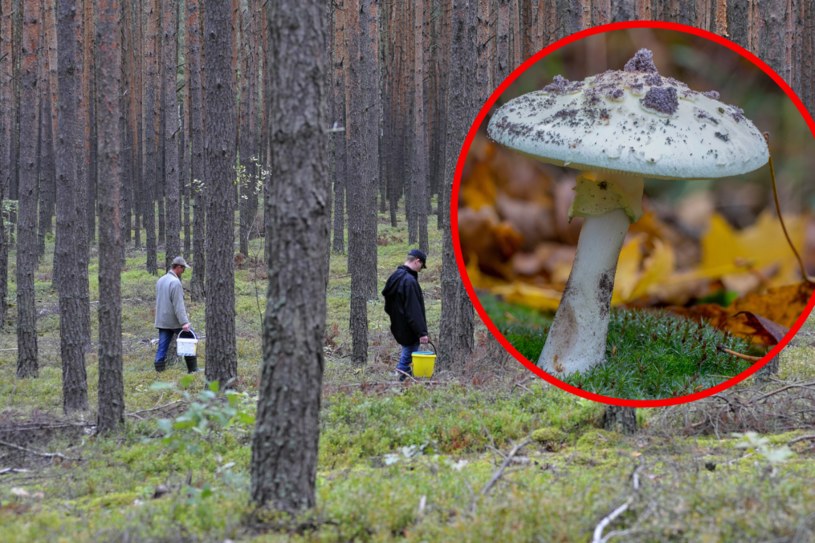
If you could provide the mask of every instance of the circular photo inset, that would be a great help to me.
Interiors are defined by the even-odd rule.
[[[543,378],[581,396],[622,405],[663,405],[692,400],[726,388],[751,374],[778,353],[803,322],[811,307],[813,287],[803,275],[815,266],[815,240],[806,238],[814,229],[815,185],[806,182],[808,172],[815,170],[815,150],[808,113],[786,83],[757,58],[720,37],[681,25],[642,23],[602,27],[567,38],[542,51],[514,72],[486,103],[465,144],[453,193],[454,243],[462,276],[479,314],[496,337],[520,361]],[[783,223],[776,212],[776,199],[783,214]]]

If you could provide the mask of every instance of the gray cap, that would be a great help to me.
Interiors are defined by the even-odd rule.
[[[497,110],[488,126],[488,134],[497,142],[544,161],[577,169],[637,174],[644,177],[675,179],[707,179],[742,174],[759,168],[768,161],[767,145],[761,133],[738,107],[719,102],[717,92],[696,92],[677,80],[659,75],[650,51],[642,49],[626,65],[623,71],[607,71],[580,81],[569,81],[559,76],[543,89],[513,99]]]
[[[173,267],[178,266],[183,266],[184,268],[191,269],[191,265],[190,267],[182,256],[178,256],[173,259],[171,266]]]

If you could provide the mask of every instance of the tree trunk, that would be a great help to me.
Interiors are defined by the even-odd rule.
[[[63,373],[63,408],[66,414],[88,408],[87,387],[84,352],[82,280],[87,278],[87,268],[82,274],[81,236],[83,219],[79,213],[84,180],[78,174],[76,160],[82,160],[82,154],[77,152],[77,141],[82,139],[83,132],[79,115],[79,99],[81,71],[77,63],[80,53],[77,42],[80,11],[75,0],[58,0],[57,7],[58,72],[60,85],[58,99],[58,129],[56,150],[57,164],[57,233],[55,255],[55,267],[59,276],[57,283],[59,298],[60,326],[60,342]]]
[[[96,88],[95,75],[95,57],[93,49],[94,15],[94,0],[83,0],[82,46],[83,50],[83,70],[82,93],[84,108],[84,139],[83,143],[86,186],[84,204],[86,224],[86,249],[89,250],[90,243],[95,240],[96,218],[97,172],[97,143],[95,101]],[[90,341],[90,314],[88,320],[88,341]]]
[[[20,70],[22,42],[22,31],[23,11],[18,0],[14,0],[9,8],[11,19],[12,31],[10,35],[12,40],[10,59],[12,64],[11,89],[12,104],[8,111],[11,122],[10,138],[9,175],[8,195],[11,200],[19,200],[19,159],[20,147],[19,136],[21,91],[20,76]],[[9,213],[9,221],[13,227],[16,223],[16,209],[11,209]],[[14,229],[10,229],[9,234],[11,238],[10,244],[14,246]]]
[[[128,112],[127,120],[128,132],[126,138],[125,148],[130,150],[127,156],[127,166],[124,171],[127,181],[123,187],[128,196],[129,210],[124,226],[125,232],[125,242],[129,244],[131,237],[131,227],[133,228],[132,237],[135,248],[141,249],[141,225],[140,220],[142,208],[140,204],[140,195],[143,184],[142,175],[142,128],[140,107],[141,103],[141,77],[143,71],[141,49],[142,44],[140,10],[128,2],[125,6],[124,13],[125,67],[125,74],[127,78],[127,93]]]
[[[0,329],[4,328],[7,310],[8,280],[8,235],[6,228],[5,198],[8,194],[8,190],[10,174],[10,136],[12,129],[11,115],[0,115],[0,122]],[[12,95],[12,15],[12,0],[0,0],[0,111],[7,112],[11,111]]]
[[[39,186],[40,203],[38,225],[38,257],[42,258],[45,254],[45,243],[46,235],[53,232],[53,224],[56,184],[56,176],[54,160],[54,137],[56,122],[56,111],[54,106],[57,89],[56,72],[56,56],[55,25],[53,6],[43,1],[41,7],[42,34],[43,38],[41,47],[43,52],[40,56],[40,153],[40,163]]]
[[[122,175],[120,159],[123,118],[121,111],[121,21],[122,13],[118,0],[96,0],[97,16],[96,34],[100,85],[106,91],[99,94],[98,114],[99,118],[99,174],[105,181],[105,190],[100,192],[99,205],[99,221],[104,226],[99,233],[99,255],[119,255],[123,252],[120,201],[122,182]],[[97,429],[99,433],[110,432],[124,423],[124,393],[122,361],[122,336],[120,280],[120,258],[99,258],[99,368]]]
[[[24,2],[23,36],[21,54],[21,83],[24,94],[31,99],[22,100],[20,106],[20,159],[17,249],[16,268],[17,296],[17,342],[18,346],[17,373],[18,378],[34,377],[38,376],[38,359],[34,278],[38,264],[37,244],[38,166],[37,162],[39,143],[38,59],[40,51],[40,6],[35,2]]]
[[[463,364],[473,349],[474,310],[462,282],[456,265],[452,242],[449,212],[449,198],[459,153],[470,124],[481,104],[477,100],[478,93],[475,80],[477,56],[475,35],[477,31],[475,23],[476,7],[475,0],[455,0],[451,19],[452,49],[447,90],[447,130],[445,166],[444,245],[442,268],[442,294],[441,325],[439,341],[439,361],[443,366],[451,367]]]
[[[164,172],[163,183],[165,198],[165,269],[169,269],[172,259],[181,254],[180,233],[181,229],[178,138],[179,128],[178,106],[176,97],[177,47],[177,27],[175,2],[162,1],[162,62],[163,68],[161,76],[163,93],[162,99],[164,116],[163,135]]]
[[[189,124],[188,105],[184,99],[181,104],[179,104],[181,123],[179,130],[179,161],[180,165],[179,172],[180,178],[182,217],[183,242],[182,249],[184,255],[189,259],[192,252],[192,231],[191,200],[192,196],[191,187],[189,145],[187,138],[187,127]]]
[[[191,192],[194,203],[193,210],[193,240],[192,277],[190,282],[191,296],[192,300],[202,300],[205,295],[204,287],[206,270],[205,253],[205,242],[206,192],[203,188],[204,172],[204,153],[201,72],[201,20],[198,0],[187,0],[187,57],[186,61],[187,77],[187,88],[190,116],[189,132],[190,136],[191,174]]]
[[[204,120],[206,168],[205,188],[207,192],[206,283],[209,287],[206,291],[206,377],[208,381],[219,381],[222,386],[229,386],[237,377],[235,333],[234,256],[234,239],[233,220],[235,203],[234,199],[236,126],[231,57],[232,41],[231,9],[228,2],[208,2],[204,11],[204,87],[206,95],[207,113]]]
[[[51,104],[50,95],[47,91],[40,94],[40,114],[39,169],[39,217],[37,223],[37,256],[42,258],[45,254],[46,235],[53,232],[53,221],[56,189],[52,124],[51,119]],[[41,80],[43,84],[47,82],[47,73]]]
[[[76,230],[75,242],[77,247],[79,262],[77,270],[80,275],[77,279],[80,328],[85,349],[89,348],[91,343],[90,303],[88,271],[92,221],[86,216],[95,213],[92,201],[93,191],[90,186],[95,184],[95,135],[93,127],[93,84],[93,63],[90,48],[91,34],[86,35],[85,28],[92,28],[92,23],[85,21],[92,21],[92,0],[77,0],[77,8],[82,16],[78,20],[78,25],[76,37],[78,50],[77,68],[81,76],[77,113],[80,127],[76,134],[75,147],[78,158],[77,165],[77,175],[79,182],[76,198],[78,223]]]
[[[637,430],[636,412],[634,408],[612,405],[608,405],[605,410],[602,423],[604,429],[625,434],[634,434]]]
[[[244,256],[249,256],[249,241],[252,237],[252,231],[256,230],[255,219],[257,213],[259,188],[257,163],[258,159],[257,122],[257,97],[258,55],[256,50],[259,45],[256,38],[254,6],[254,2],[247,9],[242,11],[241,40],[241,76],[240,99],[241,108],[240,123],[240,143],[239,156],[245,177],[240,182],[240,215],[239,250]]]
[[[156,223],[154,187],[156,186],[158,157],[157,152],[157,119],[155,90],[159,83],[157,72],[158,24],[157,0],[148,0],[144,5],[145,12],[144,17],[146,23],[144,35],[143,60],[145,68],[143,80],[143,121],[142,119],[144,148],[143,157],[143,169],[142,204],[143,224],[146,231],[145,240],[147,253],[146,266],[147,272],[154,275],[158,272],[157,256]]]
[[[330,188],[328,173],[328,136],[325,131],[327,90],[325,75],[331,64],[326,39],[327,22],[323,3],[316,0],[287,1],[272,3],[274,26],[270,29],[273,73],[269,96],[272,101],[272,125],[278,127],[272,144],[270,197],[267,206],[273,227],[265,234],[270,237],[269,282],[264,329],[264,357],[252,454],[252,500],[289,513],[315,506],[315,485],[318,451],[320,399],[324,361],[323,348],[326,313],[326,288],[328,279],[329,217],[327,206]]]
[[[425,134],[426,125],[425,118],[425,103],[424,82],[425,78],[424,45],[424,0],[417,0],[413,3],[414,15],[414,82],[412,137],[412,174],[410,178],[412,215],[414,219],[419,248],[426,253],[429,245],[427,224],[429,200],[428,194],[427,149]]]
[[[371,27],[375,24],[376,11],[372,0],[353,0],[347,3],[348,46],[349,60],[348,72],[346,81],[350,95],[346,144],[348,151],[348,176],[347,197],[349,242],[348,253],[348,267],[351,277],[350,326],[352,333],[352,359],[354,364],[365,364],[367,360],[367,302],[375,296],[376,258],[377,177],[379,173],[378,158],[379,119],[375,105],[379,91],[376,70],[377,49]]]
[[[333,130],[332,134],[333,164],[333,232],[332,251],[336,254],[343,254],[345,250],[345,191],[347,183],[347,153],[345,132],[346,128],[346,94],[345,71],[349,61],[347,52],[345,27],[346,15],[346,10],[343,5],[335,3],[332,19],[333,28],[332,32],[333,40],[332,52],[333,56],[332,105],[333,116],[330,120]]]
[[[447,130],[446,125],[448,69],[450,57],[449,53],[451,45],[450,19],[448,11],[449,3],[442,0],[430,0],[432,4],[433,37],[430,51],[432,60],[430,64],[432,68],[430,82],[432,90],[432,97],[429,101],[432,108],[432,114],[427,115],[432,121],[429,139],[431,152],[430,165],[431,193],[438,194],[437,225],[439,230],[443,230],[443,222],[446,211],[445,202],[449,182],[445,177],[445,161]]]

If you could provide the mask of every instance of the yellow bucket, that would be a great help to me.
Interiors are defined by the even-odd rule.
[[[412,373],[414,377],[424,377],[428,378],[432,377],[434,370],[434,365],[436,357],[435,347],[432,343],[428,343],[433,347],[433,351],[416,351],[412,353]]]

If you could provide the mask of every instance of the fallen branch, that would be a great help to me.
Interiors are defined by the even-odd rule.
[[[592,543],[606,543],[611,537],[617,534],[614,531],[603,538],[603,532],[612,522],[626,511],[632,504],[639,489],[639,481],[638,472],[641,466],[637,466],[632,474],[632,484],[634,491],[634,495],[630,496],[624,503],[616,508],[606,516],[597,524],[593,533]]]
[[[532,392],[524,385],[530,381],[531,381],[538,378],[537,376],[531,376],[519,381],[512,386],[511,392],[514,392],[515,388],[519,388],[518,387],[522,388],[528,392]]]
[[[495,485],[499,481],[507,467],[511,463],[513,458],[520,450],[532,441],[529,437],[522,442],[516,445],[505,457],[501,465],[493,474],[489,482],[484,486],[480,492],[481,496],[486,496]]]
[[[414,382],[418,382],[412,375],[408,373],[398,369],[396,369],[396,372],[409,378]]]
[[[755,362],[761,360],[762,357],[759,357],[748,355],[734,351],[725,347],[719,344],[716,348],[720,351],[735,357],[748,361]]]
[[[30,470],[21,468],[3,468],[1,469],[0,470],[0,475],[10,474],[21,473],[26,473],[30,472]]]
[[[42,452],[30,449],[11,443],[0,441],[0,446],[4,446],[9,448],[32,454],[46,458],[59,458],[63,460],[72,461],[80,461],[80,458],[70,457],[66,456],[58,452],[54,453]]]
[[[808,388],[815,387],[815,381],[804,383],[795,383],[787,385],[776,390],[770,392],[758,397],[751,400],[751,403],[759,402],[765,399],[785,391],[796,388]]]
[[[127,417],[132,417],[142,419],[141,415],[143,414],[161,410],[184,402],[184,400],[177,400],[172,402],[151,408],[133,412],[129,413],[125,413]]]
[[[792,444],[804,441],[815,441],[815,434],[811,435],[806,435],[797,437],[788,441],[786,445],[792,445]]]

